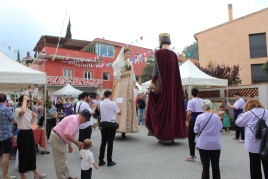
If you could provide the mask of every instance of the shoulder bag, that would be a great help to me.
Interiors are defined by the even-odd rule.
[[[206,126],[207,124],[210,120],[213,114],[211,114],[210,118],[208,120],[205,125],[202,129],[198,135],[198,137],[199,137]]]
[[[99,113],[100,121],[100,125],[99,125],[101,129],[118,129],[119,128],[119,124],[116,122],[111,122],[105,121],[101,122],[101,111],[100,106],[102,105],[99,105],[100,115]]]

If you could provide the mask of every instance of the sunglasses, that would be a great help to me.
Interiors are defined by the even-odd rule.
[[[32,102],[31,100],[27,100],[27,103]]]

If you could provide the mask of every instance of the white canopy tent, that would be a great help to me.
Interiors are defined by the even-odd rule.
[[[147,89],[142,87],[137,81],[136,84],[137,85],[139,89],[138,93],[146,93],[147,91]]]
[[[5,92],[3,93],[12,92],[17,92],[24,89],[28,89],[29,85],[33,85],[44,86],[46,92],[46,74],[46,73],[35,70],[19,63],[9,57],[1,51],[0,52],[0,92]],[[45,141],[45,147],[44,151],[40,152],[43,154],[47,153],[48,155],[46,143]],[[44,113],[45,119],[44,123],[46,129],[46,109],[45,107]],[[46,134],[44,137],[46,142]],[[45,99],[46,97],[46,93],[45,94]]]
[[[218,86],[228,86],[228,80],[224,79],[220,79],[210,76],[203,72],[194,64],[189,60],[188,60],[180,66],[180,72],[182,83],[183,86],[188,85],[205,86],[203,85]]]
[[[58,96],[69,95],[78,95],[82,93],[83,92],[75,88],[69,84],[67,84],[67,85],[60,89],[54,92],[53,93],[54,96]]]
[[[211,86],[226,86],[227,88],[227,94],[228,92],[228,80],[226,79],[220,79],[210,76],[203,72],[194,64],[189,60],[188,60],[180,66],[180,72],[182,84],[184,86],[188,86],[188,94],[190,94],[190,88],[191,85],[200,86],[210,85]],[[151,82],[151,80],[142,84],[142,88],[149,88],[149,86]],[[228,95],[227,97],[227,102],[228,100]],[[188,96],[190,99],[190,95]]]
[[[152,80],[142,83],[142,88],[145,89],[149,88],[151,81]]]
[[[29,85],[32,85],[45,86],[46,82],[46,73],[35,70],[28,67],[17,62],[9,57],[1,51],[0,52],[0,86],[1,84],[0,91],[3,92],[13,92],[18,90],[27,89]]]

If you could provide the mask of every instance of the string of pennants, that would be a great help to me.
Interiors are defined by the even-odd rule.
[[[54,58],[60,59],[62,63],[65,63],[74,65],[80,67],[92,68],[96,68],[107,67],[112,66],[112,63],[103,63],[103,57],[105,57],[105,54],[103,54],[102,56],[98,56],[93,58],[85,59],[75,58],[63,56],[58,56],[58,55]],[[128,58],[131,64],[136,64],[141,62],[144,63],[149,63],[153,61],[154,61],[153,54],[156,51],[152,50],[148,50],[148,51],[138,55],[135,55],[135,57]],[[45,62],[49,60],[47,59],[37,59],[37,61],[41,62]],[[47,54],[43,52],[42,55],[46,55],[52,57],[55,55],[51,54]],[[117,50],[120,50],[120,48],[117,48]],[[116,48],[114,51],[115,54],[116,50]],[[107,56],[109,54],[107,53],[106,53]]]
[[[102,55],[103,56],[98,56],[94,58],[86,59],[78,59],[65,57],[56,55],[55,58],[69,60],[74,60],[86,62],[101,62],[101,60],[98,60],[102,57],[108,56],[113,54],[111,50],[110,52]],[[135,55],[135,57],[133,57],[131,61],[135,64],[138,62],[148,62],[143,58],[146,57],[148,55],[150,55],[151,51],[154,53],[157,50],[161,48],[159,46],[152,50],[149,50],[148,51],[143,53],[139,55]],[[18,54],[19,52],[19,50],[17,50],[14,48],[13,48],[7,44],[3,43],[1,43],[3,48],[8,48],[8,50],[13,52],[14,53]],[[183,51],[181,52],[176,52],[177,56],[190,57],[191,55],[191,53],[187,53]],[[143,36],[140,37],[131,42],[130,41],[130,45],[133,45],[134,42],[138,43],[138,42],[143,40]],[[46,59],[38,59],[38,61],[42,61],[45,62],[48,60]],[[45,54],[54,57],[55,54]],[[176,48],[174,47],[171,48],[174,52]],[[125,44],[125,47],[128,47],[129,45],[129,44]],[[116,50],[115,48],[114,51],[115,54],[116,52]],[[25,54],[25,58],[27,56],[26,52]],[[117,49],[117,50],[120,50],[120,48]],[[135,59],[137,59],[136,60],[132,60]],[[140,61],[137,61],[139,60],[140,58]],[[104,40],[104,37],[103,38]]]
[[[62,60],[61,63],[64,63],[73,65],[78,67],[89,68],[96,68],[111,67],[112,65],[112,63],[103,63],[99,61],[98,63],[94,63],[78,60],[80,61],[72,61]],[[146,57],[145,57],[141,59],[130,58],[129,60],[131,64],[142,63],[148,63],[154,61],[154,58],[152,56],[148,56]]]

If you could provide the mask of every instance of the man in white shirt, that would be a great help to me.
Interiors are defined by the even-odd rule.
[[[104,160],[105,148],[107,143],[108,143],[107,152],[107,162],[108,162],[107,166],[112,166],[116,164],[113,160],[112,162],[112,160],[113,142],[115,137],[116,131],[116,129],[106,128],[101,128],[102,142],[100,148],[99,162],[99,166],[105,165],[106,163]],[[100,106],[101,122],[108,122],[115,123],[116,121],[116,114],[119,115],[121,115],[120,109],[118,107],[116,103],[116,102],[111,101],[112,97],[112,92],[108,90],[107,89],[104,93],[104,95],[105,99],[100,103]]]
[[[79,126],[79,141],[82,142],[86,139],[90,139],[91,138],[92,128],[91,126],[94,124],[93,115],[95,112],[97,105],[93,105],[92,108],[89,106],[88,102],[90,94],[88,92],[84,92],[80,94],[80,98],[81,98],[79,102],[77,102],[76,109],[76,114],[77,114],[85,109],[86,109],[92,114],[90,119],[91,120],[84,123]]]

